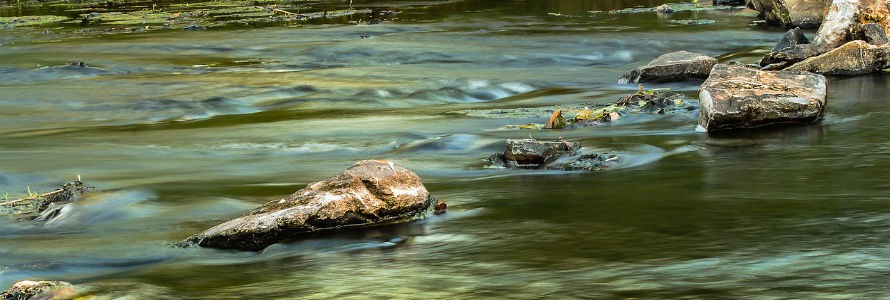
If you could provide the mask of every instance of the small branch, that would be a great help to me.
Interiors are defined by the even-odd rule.
[[[28,200],[33,200],[39,198],[44,198],[64,191],[64,189],[58,189],[43,194],[39,194],[34,196],[26,197],[8,201],[4,202],[0,202],[0,206],[4,206],[9,205]]]

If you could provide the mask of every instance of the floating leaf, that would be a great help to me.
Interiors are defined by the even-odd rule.
[[[566,119],[562,116],[562,112],[561,109],[557,109],[550,118],[545,126],[545,128],[552,129],[561,129],[565,127],[566,123]]]
[[[572,122],[577,122],[591,119],[592,113],[592,112],[589,108],[585,108],[573,117]]]

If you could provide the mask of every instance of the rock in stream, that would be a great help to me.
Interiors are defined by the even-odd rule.
[[[638,82],[666,82],[696,80],[703,80],[707,78],[711,69],[718,61],[714,58],[703,54],[685,51],[679,51],[661,55],[643,67],[629,71],[619,79],[619,83]]]
[[[363,160],[352,165],[339,175],[311,184],[282,199],[269,202],[239,217],[213,227],[190,237],[177,245],[184,246],[196,245],[206,247],[257,251],[277,242],[289,240],[313,232],[359,226],[381,225],[405,222],[425,216],[436,207],[445,208],[429,192],[415,173],[391,162],[382,160]]]
[[[590,171],[605,169],[617,164],[620,160],[618,155],[593,153],[577,155],[582,146],[577,142],[561,140],[549,141],[533,139],[507,139],[504,153],[498,153],[491,155],[488,160],[492,167],[535,169],[559,169],[569,171],[583,170]]]
[[[890,68],[890,44],[875,45],[859,40],[850,42],[823,54],[805,59],[785,69],[789,71],[806,71],[828,75],[842,75],[844,76],[866,74]]]
[[[0,293],[0,299],[5,300],[28,300],[41,299],[45,300],[56,299],[70,299],[75,293],[73,285],[67,282],[61,281],[38,281],[24,280],[14,284],[7,290]]]
[[[709,131],[743,128],[751,128],[775,124],[796,123],[809,123],[820,119],[826,102],[826,80],[824,76],[808,72],[782,71],[763,71],[743,66],[719,65],[715,66],[710,76],[702,85],[700,91],[700,108],[699,125]]]

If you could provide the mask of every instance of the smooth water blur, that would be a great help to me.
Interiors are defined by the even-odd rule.
[[[590,13],[640,5],[652,8],[662,1],[479,1],[356,1],[357,6],[402,8],[399,21],[375,25],[334,24],[180,32],[175,31],[85,36],[61,29],[52,32],[0,31],[0,190],[22,195],[27,187],[46,191],[77,175],[106,191],[65,207],[58,218],[44,225],[0,218],[0,288],[22,279],[57,279],[75,282],[83,294],[106,298],[175,299],[299,298],[312,299],[423,298],[633,298],[874,299],[886,297],[890,275],[890,141],[888,135],[890,75],[830,79],[827,116],[815,125],[711,136],[694,132],[697,112],[664,116],[628,116],[609,125],[562,131],[519,131],[504,126],[544,121],[548,118],[478,118],[459,111],[609,102],[638,88],[615,83],[622,73],[668,51],[689,50],[747,63],[756,61],[781,36],[781,30],[747,25],[755,18],[743,11],[707,11],[672,15]],[[435,195],[449,203],[449,213],[416,223],[344,233],[273,246],[259,253],[169,247],[187,236],[341,171],[353,162],[370,158],[388,158],[417,172]],[[617,168],[593,174],[486,169],[481,158],[502,150],[504,138],[566,138],[598,151],[617,153],[625,158]],[[714,19],[714,25],[685,26],[668,22],[672,19]],[[682,83],[647,87],[669,87],[695,98],[697,85]],[[82,60],[88,68],[64,66]]]

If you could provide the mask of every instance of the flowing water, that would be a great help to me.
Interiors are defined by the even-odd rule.
[[[105,191],[65,207],[57,218],[45,224],[0,218],[0,288],[26,278],[73,281],[83,295],[133,299],[391,299],[538,298],[753,299],[887,299],[890,280],[890,76],[884,74],[851,78],[829,78],[827,114],[819,124],[712,136],[694,131],[698,112],[629,116],[608,125],[561,131],[508,130],[507,125],[546,121],[547,117],[479,117],[466,111],[610,102],[637,89],[635,85],[617,85],[619,75],[667,51],[690,50],[720,57],[721,61],[754,62],[775,44],[783,30],[749,24],[756,18],[742,10],[687,12],[674,15],[590,13],[637,6],[655,7],[662,1],[356,1],[356,6],[400,9],[399,20],[371,25],[342,22],[124,34],[75,34],[72,29],[0,31],[0,191],[48,190],[77,176]],[[334,234],[272,246],[259,253],[170,247],[174,242],[343,170],[356,160],[386,158],[417,172],[432,193],[449,204],[449,213],[409,224]],[[504,139],[529,137],[576,139],[589,148],[625,157],[618,167],[594,173],[523,171],[485,168],[482,158],[503,149]],[[645,86],[666,87],[697,97],[696,83]],[[670,20],[711,19],[713,24],[680,25]],[[83,60],[88,67],[64,67]]]

